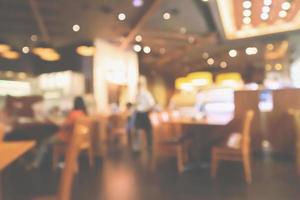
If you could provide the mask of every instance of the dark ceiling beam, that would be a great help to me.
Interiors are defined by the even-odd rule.
[[[36,0],[29,0],[30,5],[33,13],[33,15],[37,23],[39,30],[41,33],[42,37],[44,41],[49,41],[50,39],[49,34],[48,32],[42,16],[39,10]]]
[[[141,17],[137,22],[131,29],[129,33],[126,38],[122,42],[120,47],[125,50],[138,33],[140,29],[147,21],[155,12],[159,7],[160,9],[160,5],[162,1],[163,0],[153,0],[153,2],[150,6]]]

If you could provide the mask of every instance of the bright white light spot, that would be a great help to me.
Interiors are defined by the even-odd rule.
[[[281,8],[284,10],[289,10],[291,7],[291,3],[286,1],[287,2],[282,3]]]
[[[72,28],[74,32],[78,32],[80,30],[80,26],[78,24],[74,24],[72,27]]]
[[[207,61],[208,66],[209,65],[213,65],[215,61],[214,60],[213,58],[209,58]]]
[[[24,46],[22,49],[22,51],[24,54],[28,54],[30,50],[28,46]]]
[[[126,15],[123,13],[119,13],[118,16],[118,20],[120,21],[124,21],[126,19]]]
[[[135,52],[139,52],[143,49],[142,48],[139,44],[135,44],[133,47],[133,49]]]
[[[149,46],[145,46],[143,49],[144,53],[149,54],[151,52],[151,48]]]
[[[268,6],[263,6],[262,11],[262,12],[267,13],[271,12],[270,11],[270,7]]]
[[[135,40],[137,42],[141,42],[142,40],[142,36],[140,35],[136,35]]]
[[[234,49],[233,49],[229,51],[229,56],[232,57],[236,57],[237,55],[237,51]]]
[[[282,9],[279,13],[279,17],[284,18],[287,16],[287,12],[283,10]]]
[[[252,5],[251,1],[247,0],[248,1],[244,1],[243,4],[243,8],[248,9],[252,7]]]
[[[254,55],[258,53],[258,49],[255,47],[248,47],[248,49],[247,47],[245,51],[247,55]]]
[[[222,68],[226,68],[227,66],[227,62],[223,61],[220,63],[220,67]]]
[[[144,1],[142,0],[133,0],[132,3],[134,7],[141,7],[144,3]]]
[[[252,13],[251,10],[248,9],[243,11],[243,16],[246,17],[250,17]]]
[[[266,21],[269,17],[268,13],[262,13],[260,17],[261,17],[261,19],[265,21],[265,19]]]
[[[163,19],[165,20],[169,20],[171,18],[171,14],[167,12],[166,11],[163,15]]]
[[[34,34],[32,35],[31,35],[30,39],[32,40],[30,41],[36,42],[38,40],[38,36]]]
[[[264,0],[264,5],[269,6],[272,4],[272,0]]]
[[[249,17],[244,17],[243,19],[243,23],[246,24],[250,24],[251,22],[251,18]]]

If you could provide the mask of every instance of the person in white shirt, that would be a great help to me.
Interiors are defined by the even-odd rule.
[[[138,136],[143,129],[145,131],[147,140],[148,150],[152,151],[152,127],[151,122],[149,116],[149,112],[154,108],[155,104],[154,98],[147,88],[147,82],[145,77],[140,75],[138,83],[138,89],[135,103],[136,107],[136,111],[135,126]]]

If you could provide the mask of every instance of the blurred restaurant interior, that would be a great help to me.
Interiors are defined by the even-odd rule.
[[[40,199],[79,200],[225,200],[299,200],[300,168],[300,0],[21,0],[0,0],[0,200],[36,200]]]

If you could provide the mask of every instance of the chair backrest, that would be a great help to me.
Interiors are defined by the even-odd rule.
[[[70,200],[71,198],[72,185],[76,169],[78,155],[80,150],[80,145],[84,139],[85,135],[89,131],[90,127],[90,121],[88,117],[82,117],[76,121],[74,128],[74,132],[72,135],[70,143],[68,145],[65,161],[65,166],[62,172],[59,185],[58,198],[60,200]]]
[[[242,153],[250,153],[250,149],[251,139],[250,134],[252,122],[255,114],[253,110],[248,110],[246,112],[243,124],[242,135],[241,147]]]

